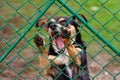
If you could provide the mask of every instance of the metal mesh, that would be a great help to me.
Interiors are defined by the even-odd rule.
[[[94,1],[88,0],[0,0],[0,79],[3,80],[9,80],[16,79],[20,80],[27,79],[34,80],[32,79],[39,80],[47,80],[47,78],[41,74],[48,66],[44,69],[40,69],[39,66],[39,55],[45,56],[41,54],[40,50],[38,50],[33,41],[33,38],[38,34],[42,35],[45,38],[46,42],[46,47],[48,48],[50,43],[49,38],[47,32],[41,27],[42,28],[37,28],[33,25],[41,18],[46,18],[48,19],[53,18],[57,16],[68,16],[66,17],[76,16],[83,24],[79,30],[82,35],[82,39],[86,42],[87,48],[87,52],[89,73],[91,80],[119,80],[120,78],[120,47],[119,48],[120,42],[120,26],[119,28],[120,22],[120,4],[119,6],[120,1],[118,0],[92,0]],[[85,22],[82,18],[77,15],[79,14],[83,14],[87,17],[88,21],[89,22]],[[54,79],[57,80],[58,76]],[[62,74],[62,69],[61,72]]]

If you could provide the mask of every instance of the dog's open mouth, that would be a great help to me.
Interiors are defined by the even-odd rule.
[[[64,48],[64,44],[62,40],[62,36],[60,34],[58,37],[57,35],[54,39],[54,41],[58,49],[58,53],[59,52],[63,51],[63,53],[65,49]]]

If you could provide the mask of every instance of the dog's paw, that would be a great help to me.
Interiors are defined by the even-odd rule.
[[[45,43],[42,37],[37,35],[36,37],[35,35],[34,42],[38,48],[42,47],[46,44]]]
[[[69,29],[67,28],[63,28],[62,31],[62,37],[67,38],[71,37],[70,36],[70,32],[71,33]]]

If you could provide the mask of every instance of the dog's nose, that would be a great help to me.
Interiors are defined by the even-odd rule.
[[[57,26],[55,24],[51,24],[50,27],[52,30],[55,30]]]

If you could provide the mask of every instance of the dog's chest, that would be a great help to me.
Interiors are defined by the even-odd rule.
[[[57,55],[59,56],[57,58],[61,64],[69,64],[70,60],[69,59],[69,55],[67,50],[65,49],[66,50],[62,53]]]

